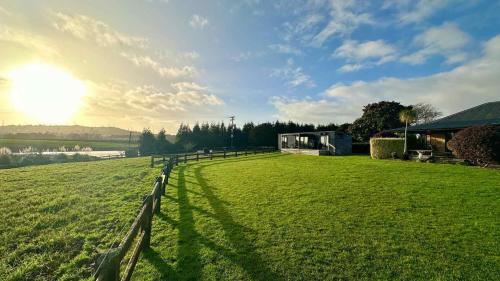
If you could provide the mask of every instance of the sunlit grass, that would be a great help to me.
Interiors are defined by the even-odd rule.
[[[81,163],[71,163],[0,170],[0,193],[2,197],[0,201],[0,280],[76,280],[89,279],[93,271],[92,264],[97,254],[109,246],[116,238],[121,239],[124,234],[119,232],[124,226],[130,225],[141,205],[142,196],[150,192],[154,178],[159,173],[159,169],[150,169],[146,158],[137,158]]]
[[[363,156],[339,157],[289,156],[269,155],[263,156],[197,163],[179,167],[173,174],[160,215],[154,218],[152,248],[142,256],[134,276],[135,280],[389,280],[500,280],[500,171],[461,166],[395,161],[373,160]]]

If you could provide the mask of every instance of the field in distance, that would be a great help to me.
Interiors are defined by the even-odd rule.
[[[149,158],[134,158],[80,163],[69,163],[0,170],[0,193],[2,197],[0,201],[0,280],[89,280],[93,271],[92,264],[98,252],[104,251],[119,236],[125,234],[120,232],[123,228],[128,229],[140,208],[143,195],[151,192],[154,177],[159,174],[159,168],[149,168]]]
[[[5,147],[9,148],[13,152],[17,152],[22,149],[29,147],[38,150],[54,150],[59,148],[63,146],[69,150],[73,149],[77,145],[81,147],[89,147],[96,151],[107,151],[116,150],[123,151],[129,148],[129,143],[126,141],[86,140],[60,140],[20,139],[8,139],[0,138],[0,147]],[[137,147],[137,143],[132,143],[130,147]]]

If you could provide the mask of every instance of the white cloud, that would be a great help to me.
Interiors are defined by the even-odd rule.
[[[356,63],[358,64],[346,64],[337,69],[339,70],[338,71],[343,73],[352,72],[362,69],[367,67],[367,66],[360,64]]]
[[[286,64],[284,67],[280,68],[273,69],[270,75],[272,77],[276,77],[282,79],[286,81],[286,85],[292,88],[298,87],[299,86],[314,87],[316,86],[314,82],[309,75],[304,73],[301,67],[297,67],[292,59],[288,59]]]
[[[58,49],[51,43],[47,39],[36,34],[30,33],[19,29],[15,29],[5,25],[0,25],[0,41],[10,42],[13,43],[18,44],[27,48],[32,49],[42,55],[53,56],[58,55]]]
[[[191,17],[190,23],[189,21],[190,26],[196,29],[202,29],[209,24],[209,23],[208,19],[199,15],[195,14]]]
[[[471,40],[469,36],[458,28],[459,27],[452,23],[445,23],[439,26],[432,27],[428,29],[414,38],[413,44],[421,48],[415,53],[402,57],[400,61],[411,64],[422,64],[429,58],[436,55],[440,55],[446,58],[446,63],[455,63],[464,61],[467,59],[467,55],[462,50]]]
[[[328,4],[330,19],[324,28],[312,38],[312,43],[316,46],[321,46],[326,41],[334,35],[341,35],[341,36],[349,34],[358,28],[360,25],[367,24],[371,25],[376,23],[375,22],[369,13],[362,11],[364,5],[358,1],[352,0],[346,0],[344,1],[329,1]]]
[[[351,62],[356,62],[356,64],[347,64],[338,69],[341,72],[348,72],[386,63],[395,60],[397,51],[395,47],[387,43],[383,40],[369,41],[361,43],[354,40],[345,40],[341,46],[337,48],[332,56],[333,57],[346,59]]]
[[[125,83],[117,83],[101,84],[88,82],[89,94],[85,98],[80,118],[94,124],[102,124],[107,125],[114,123],[124,127],[139,129],[146,127],[157,129],[164,127],[170,132],[174,132],[180,123],[193,120],[213,113],[225,104],[223,100],[209,92],[207,88],[192,82],[180,82],[171,84],[171,90],[161,90],[152,85],[132,86]]]
[[[284,44],[273,44],[269,46],[270,49],[278,53],[284,54],[301,55],[302,53],[303,52],[299,49],[290,45]]]
[[[5,7],[0,6],[0,14],[2,14],[8,16],[12,15],[11,12],[4,8]]]
[[[420,0],[418,1],[413,1],[409,9],[409,10],[400,13],[399,18],[402,23],[417,23],[422,21],[426,19],[447,5],[449,1],[447,0]]]
[[[105,47],[112,46],[125,46],[145,49],[148,45],[148,39],[145,38],[126,35],[115,30],[105,23],[96,19],[94,19],[84,15],[69,15],[58,12],[60,13],[55,13],[54,27],[59,30],[64,32],[68,32],[79,39],[95,41],[98,45]]]
[[[181,54],[181,57],[185,59],[194,60],[198,59],[200,57],[199,53],[195,52],[197,51],[192,51],[190,52],[185,52]]]
[[[371,41],[367,41],[363,43],[359,43],[354,40],[348,40],[343,42],[341,46],[337,48],[334,54],[335,57],[345,58],[357,61],[361,61],[372,58],[382,59],[383,58],[394,55],[396,48],[382,40]]]
[[[168,67],[163,65],[155,60],[149,56],[132,54],[132,53],[121,52],[120,55],[131,62],[136,66],[149,68],[157,72],[160,76],[168,78],[172,78],[192,76],[196,75],[197,72],[195,67],[191,66],[175,67]]]
[[[272,98],[271,102],[276,108],[278,118],[286,120],[288,119],[307,122],[351,122],[360,116],[362,107],[369,103],[385,100],[394,100],[406,104],[413,104],[421,102],[432,104],[445,114],[449,114],[486,102],[499,100],[500,85],[497,80],[500,75],[500,35],[489,40],[484,45],[482,57],[471,61],[450,71],[412,79],[384,78],[371,82],[358,81],[351,84],[335,84],[325,91],[318,100],[307,99],[297,100],[288,100],[281,98]]]

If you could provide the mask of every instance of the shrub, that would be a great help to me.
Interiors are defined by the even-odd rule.
[[[125,157],[138,157],[138,150],[136,149],[129,149],[125,150]]]
[[[394,157],[401,158],[403,157],[404,145],[404,139],[400,138],[370,138],[370,154],[373,159],[389,159]]]
[[[482,126],[478,126],[467,128],[458,132],[448,144],[448,146],[456,157],[470,161],[473,165],[483,165],[500,163],[500,128],[492,125],[484,125]]]
[[[0,154],[0,166],[4,167],[8,167],[12,165],[12,159],[11,155],[7,154]]]
[[[68,155],[61,153],[60,153],[58,154],[54,157],[54,160],[57,162],[63,163],[68,162],[69,157],[68,156]]]
[[[374,138],[397,138],[397,135],[392,132],[386,131],[382,131],[377,133],[372,136]]]

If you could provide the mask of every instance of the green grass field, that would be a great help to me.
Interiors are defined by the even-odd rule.
[[[500,280],[500,171],[464,166],[395,161],[373,160],[363,156],[337,157],[320,157],[291,155],[281,156],[274,155],[202,162],[178,167],[173,174],[161,212],[153,221],[152,247],[141,258],[134,275],[135,280],[392,280]]]
[[[154,217],[151,248],[142,254],[132,280],[385,280],[500,280],[500,171],[473,167],[396,161],[371,160],[364,156],[332,157],[268,154],[222,160],[202,161],[180,166],[174,170],[160,214]],[[150,169],[147,157],[82,163],[58,164],[0,171],[0,221],[0,280],[90,280],[94,258],[117,238],[123,238],[122,227],[129,227],[137,212],[143,195],[150,192],[154,176],[159,173],[159,167]]]
[[[0,170],[0,280],[76,280],[89,279],[93,271],[91,264],[98,253],[109,247],[124,226],[129,227],[141,205],[143,195],[151,192],[154,177],[159,174],[159,169],[149,169],[149,159],[143,158],[78,163],[56,164],[6,170]]]
[[[129,147],[128,142],[110,141],[69,140],[42,140],[20,139],[4,139],[0,138],[0,147],[7,147],[13,151],[13,152],[17,152],[21,149],[32,146],[30,147],[40,150],[51,149],[49,150],[57,149],[62,146],[72,149],[75,145],[79,145],[81,147],[90,147],[94,150],[102,151],[111,150],[125,150]],[[132,147],[137,147],[137,144],[133,144]]]

